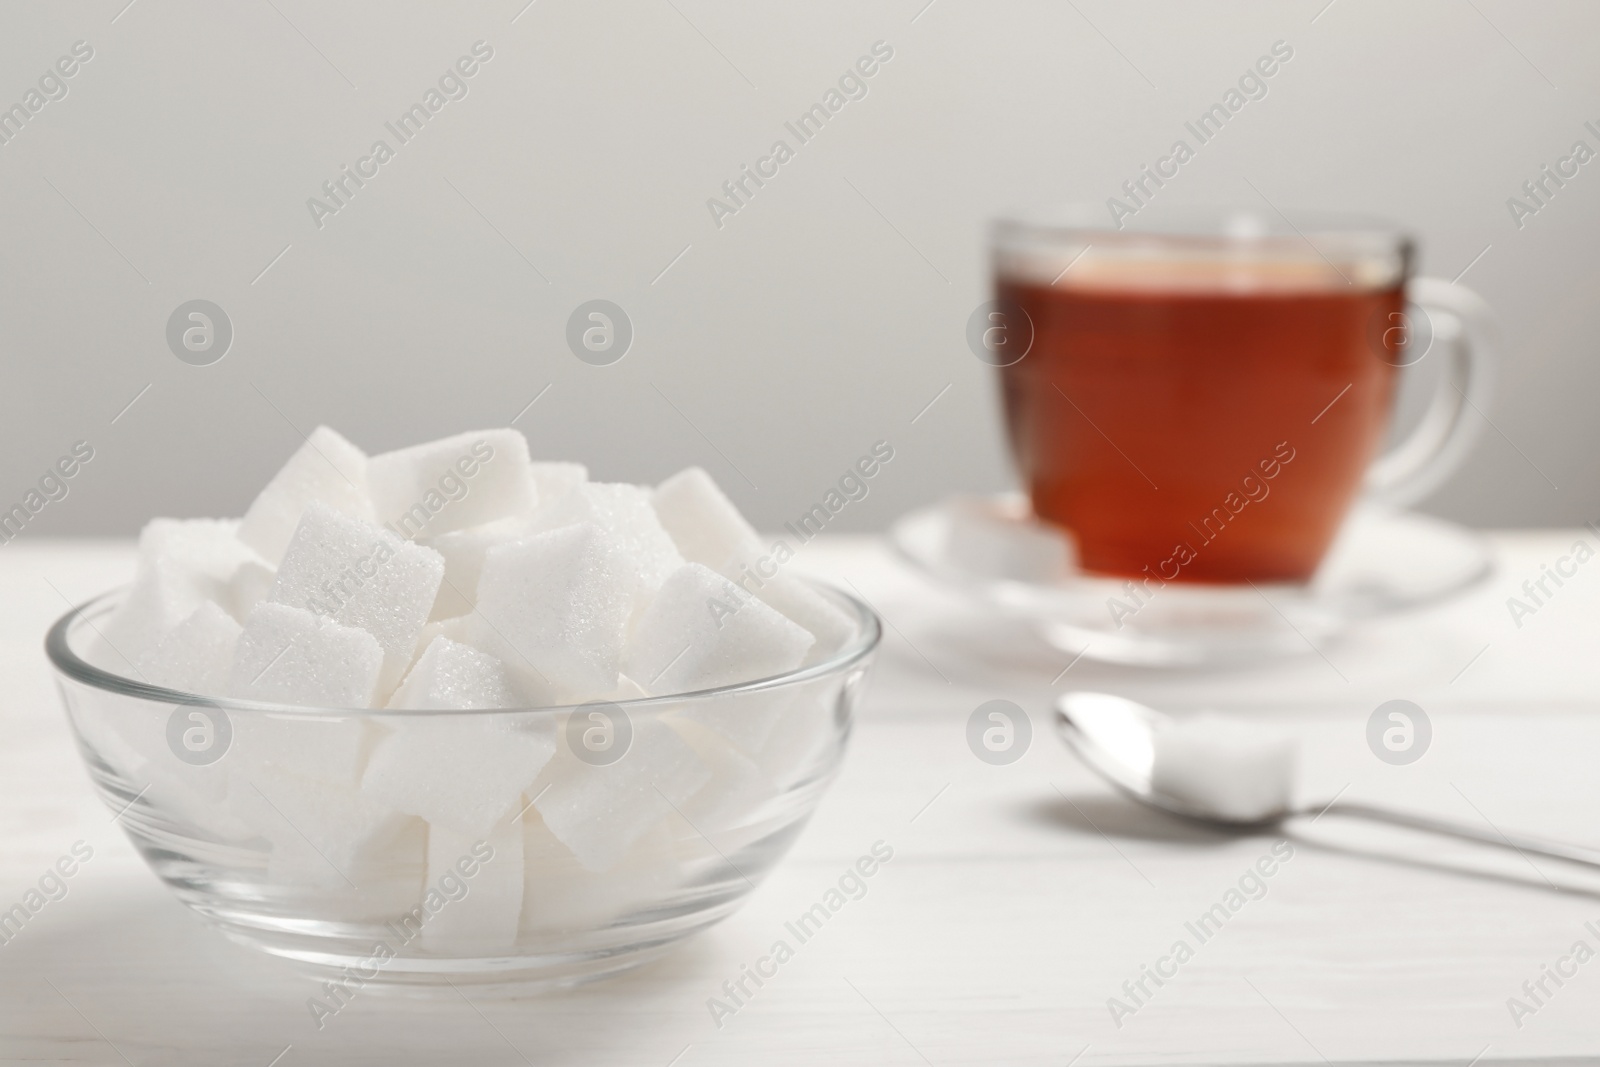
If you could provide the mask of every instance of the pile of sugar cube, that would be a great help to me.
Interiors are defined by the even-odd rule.
[[[754,531],[703,469],[686,469],[656,487],[591,482],[578,463],[532,463],[522,434],[508,429],[465,434],[369,457],[330,428],[319,427],[259,494],[241,521],[155,519],[142,531],[136,584],[103,633],[112,652],[144,682],[193,693],[324,707],[452,708],[544,706],[698,690],[785,672],[836,650],[853,633],[853,621],[808,587],[787,576],[736,584],[762,547]]]
[[[655,869],[640,856],[673,835],[662,824],[671,814],[727,825],[786,787],[785,777],[828,741],[832,710],[799,708],[781,690],[753,691],[632,717],[628,754],[609,765],[579,758],[548,715],[340,715],[340,709],[524,709],[696,692],[780,674],[829,658],[856,637],[858,621],[812,587],[785,574],[755,579],[749,565],[765,551],[754,530],[703,469],[689,468],[652,487],[592,482],[581,464],[531,461],[526,440],[511,428],[471,432],[370,457],[330,428],[318,427],[258,495],[242,520],[155,519],[141,533],[136,577],[89,658],[115,673],[181,692],[307,707],[309,713],[232,713],[232,751],[212,766],[190,766],[162,750],[165,722],[98,730],[131,775],[144,774],[167,801],[236,835],[267,840],[271,876],[286,883],[385,884],[399,912],[485,843],[495,855],[433,938],[502,948],[519,930],[555,921],[553,899],[592,909],[608,896],[582,879],[595,872]],[[571,872],[565,892],[545,877],[557,869]]]

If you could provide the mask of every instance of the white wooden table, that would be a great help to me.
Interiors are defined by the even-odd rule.
[[[140,1064],[399,1063],[712,1065],[1245,1063],[1600,1058],[1600,957],[1586,962],[1518,1020],[1506,1004],[1582,940],[1600,953],[1600,879],[1559,865],[1326,821],[1288,831],[1294,855],[1203,945],[1185,926],[1220,901],[1280,837],[1216,837],[1129,807],[1077,766],[1048,728],[1049,695],[1067,688],[1108,688],[1170,707],[1218,706],[1288,724],[1303,734],[1307,787],[1591,842],[1600,841],[1600,562],[1587,565],[1518,629],[1504,599],[1581,535],[1554,531],[1497,536],[1502,571],[1493,585],[1450,607],[1383,625],[1297,661],[1226,673],[1139,673],[1067,660],[921,586],[870,540],[824,539],[804,547],[794,566],[854,581],[890,622],[873,687],[840,778],[789,858],[734,918],[659,963],[613,982],[558,996],[411,999],[365,992],[319,1032],[305,1003],[315,987],[284,964],[227,942],[176,902],[143,865],[94,794],[72,746],[41,648],[42,631],[72,602],[127,579],[133,555],[125,544],[23,542],[0,547],[0,910],[10,907],[78,840],[94,849],[68,887],[0,950],[0,1063]],[[894,859],[719,1028],[706,1005],[879,839],[894,849]],[[1433,718],[1433,748],[1412,766],[1387,766],[1366,749],[1364,723],[1378,703],[1398,696],[1418,702]],[[965,721],[979,703],[1000,696],[1019,702],[1033,716],[1034,743],[1018,763],[991,767],[966,748]],[[1117,1024],[1107,1008],[1182,938],[1194,953]]]

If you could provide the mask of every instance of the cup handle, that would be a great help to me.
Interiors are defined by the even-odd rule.
[[[1420,423],[1406,439],[1374,462],[1367,475],[1365,487],[1367,498],[1392,507],[1403,507],[1419,501],[1437,489],[1457,468],[1475,439],[1484,419],[1468,417],[1475,411],[1481,417],[1489,402],[1492,374],[1498,357],[1499,337],[1493,314],[1485,301],[1473,291],[1439,278],[1411,278],[1407,288],[1408,303],[1425,315],[1432,328],[1426,349],[1412,357],[1410,343],[1403,351],[1409,367],[1437,349],[1449,359],[1437,389]],[[1411,330],[1403,321],[1399,328]]]

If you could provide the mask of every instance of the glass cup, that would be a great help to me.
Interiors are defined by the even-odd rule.
[[[1466,418],[1468,409],[1486,407],[1494,328],[1487,306],[1475,294],[1451,283],[1412,276],[1414,242],[1390,225],[1349,217],[1286,219],[1226,210],[1157,216],[1145,211],[1119,229],[1076,212],[1056,219],[1000,221],[992,234],[996,294],[982,348],[999,369],[1009,443],[1037,516],[1069,533],[1082,571],[1105,577],[1218,583],[1309,582],[1353,503],[1363,495],[1399,506],[1436,489],[1461,460],[1480,421]],[[1399,370],[1437,350],[1447,362],[1431,404],[1409,438],[1378,458],[1393,410]]]

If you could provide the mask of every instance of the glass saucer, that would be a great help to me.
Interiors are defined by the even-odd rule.
[[[992,607],[1030,620],[1048,644],[1077,657],[1126,665],[1172,667],[1227,665],[1312,653],[1354,625],[1434,605],[1457,596],[1487,579],[1495,569],[1492,550],[1482,538],[1460,526],[1422,515],[1365,505],[1355,508],[1310,584],[1248,583],[1242,586],[1134,581],[1090,575],[1076,569],[1069,538],[1034,517],[1025,495],[1013,494],[952,498],[905,515],[890,529],[889,540],[896,552],[922,573]]]

